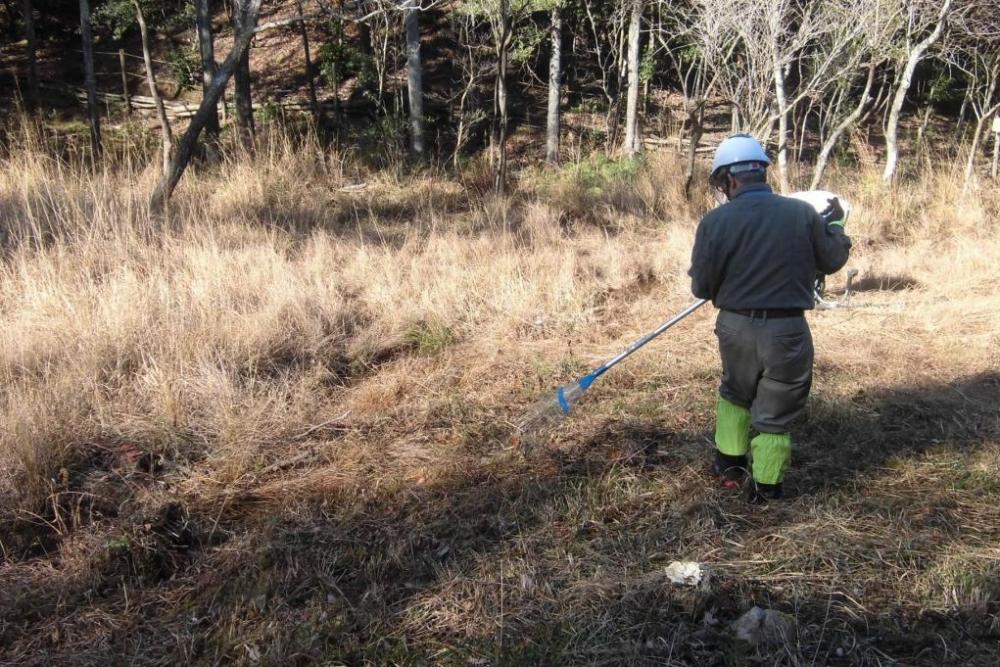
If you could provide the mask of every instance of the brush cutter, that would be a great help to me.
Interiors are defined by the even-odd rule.
[[[845,291],[842,299],[838,301],[833,301],[824,299],[821,293],[817,292],[816,299],[816,310],[827,310],[868,307],[878,307],[879,304],[854,304],[852,300],[854,284],[852,283],[859,273],[858,269],[850,269],[847,274],[847,279]]]
[[[706,303],[706,300],[697,300],[653,331],[634,342],[622,353],[606,362],[592,372],[569,385],[560,386],[555,393],[534,404],[517,423],[518,434],[526,435],[548,429],[553,426],[570,413],[573,407],[597,379],[645,345],[690,315]]]

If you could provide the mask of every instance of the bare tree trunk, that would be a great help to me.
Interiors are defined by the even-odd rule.
[[[37,69],[37,49],[32,0],[22,0],[22,11],[25,28],[26,45],[28,64],[28,93],[27,104],[30,111],[36,110],[40,104],[39,85]]]
[[[966,90],[963,96],[963,100],[958,113],[953,140],[954,145],[961,143],[967,110],[974,92],[974,86],[966,86]]]
[[[359,48],[363,56],[370,59],[374,65],[376,76],[376,88],[374,98],[377,113],[385,113],[385,107],[384,96],[387,64],[386,59],[387,48],[378,48],[378,39],[369,23],[365,22],[358,25],[359,37]],[[341,110],[339,97],[340,81],[338,63],[335,61],[331,63],[330,78],[334,89],[337,93],[334,98],[335,112],[335,121],[338,128],[340,127]],[[337,30],[336,43],[339,51],[343,45],[343,30],[342,26]]]
[[[468,77],[460,98],[458,111],[459,121],[456,136],[455,148],[452,158],[453,166],[458,169],[461,151],[465,142],[465,112],[467,100],[475,85],[477,80],[476,71],[476,64],[473,49],[466,40],[469,61],[468,68]]]
[[[605,117],[605,151],[609,156],[612,152],[617,140],[617,134],[619,119],[620,97],[620,77],[618,73],[617,57],[613,53],[605,54],[601,44],[608,37],[602,33],[595,19],[591,0],[584,0],[582,4],[585,11],[590,29],[590,34],[594,44],[594,53],[601,74],[600,79],[601,88],[607,102],[607,109]]]
[[[555,6],[552,10],[550,27],[551,33],[551,49],[549,69],[549,87],[547,117],[546,146],[546,162],[550,165],[554,166],[558,165],[560,158],[560,110],[562,65],[561,61],[562,43],[562,18],[559,6]]]
[[[787,194],[790,190],[788,171],[788,123],[789,111],[786,93],[784,73],[780,62],[777,58],[778,51],[776,45],[771,49],[775,55],[773,63],[773,75],[776,100],[778,108],[778,140],[777,161],[779,185],[782,194]]]
[[[507,78],[508,72],[509,49],[512,38],[510,0],[500,0],[500,29],[497,38],[497,50],[498,62],[495,91],[493,142],[496,156],[494,189],[499,194],[506,192],[507,166],[508,104]]]
[[[963,188],[967,189],[973,179],[977,159],[979,150],[979,146],[986,119],[984,116],[977,120],[973,133],[972,141],[964,170]]]
[[[691,187],[694,179],[694,172],[697,154],[697,148],[704,133],[704,124],[705,100],[698,100],[693,103],[697,106],[690,111],[689,118],[691,126],[686,162],[685,175],[685,184],[684,188],[685,196],[689,196]]]
[[[210,116],[216,113],[218,103],[238,62],[248,50],[259,15],[262,0],[246,0],[244,29],[237,33],[232,50],[219,68],[207,93],[178,144],[171,163],[169,173],[163,177],[151,197],[150,208],[154,211],[161,211],[175,189],[189,162],[200,134],[206,125]]]
[[[859,99],[858,105],[833,131],[826,139],[817,158],[812,180],[810,186],[811,191],[817,189],[826,169],[831,155],[841,136],[858,122],[864,113],[866,107],[873,100],[870,96],[875,77],[876,64],[872,63],[869,67],[865,88]]]
[[[1000,123],[995,125],[994,136],[994,141],[992,162],[991,173],[991,177],[994,181],[997,180],[998,174],[998,166],[1000,166]],[[995,118],[995,123],[997,123]]]
[[[89,0],[79,0],[81,35],[88,109],[90,136],[94,159],[101,155],[102,147],[100,121],[96,90],[96,79],[94,67],[93,48],[93,40],[91,28]]]
[[[990,121],[995,114],[1000,114],[1000,102],[990,107],[1000,82],[1000,59],[997,59],[986,75],[987,86],[984,96],[981,101],[977,101],[972,104],[977,117],[977,123],[974,131],[973,138],[966,166],[964,180],[964,188],[968,188],[973,179],[981,140],[985,141],[983,135],[990,126]],[[976,85],[977,81],[973,79],[968,85],[971,90]]]
[[[802,155],[806,144],[806,135],[809,129],[809,117],[812,112],[812,104],[810,103],[802,114],[801,118],[797,118],[793,109],[791,128],[791,132],[794,136],[796,132],[796,128],[798,128],[798,134],[795,140],[795,159],[796,163],[801,163],[802,159]]]
[[[412,6],[406,12],[405,23],[409,109],[411,132],[411,152],[416,157],[423,157],[425,150],[425,135],[424,130],[422,69],[420,49],[421,44],[419,19],[420,9]]]
[[[641,18],[643,11],[643,0],[632,0],[632,9],[630,21],[628,43],[628,83],[626,117],[626,131],[624,149],[626,156],[633,157],[641,151],[641,141],[639,125],[640,61]]]
[[[255,142],[255,126],[253,113],[249,55],[249,46],[241,55],[234,72],[234,90],[236,118],[242,145],[249,150],[253,150]],[[246,31],[247,19],[247,6],[253,0],[234,0],[234,11],[235,33],[240,34]]]
[[[305,21],[299,21],[298,24],[303,47],[306,74],[310,106],[314,127],[319,128],[321,121],[321,113],[318,101],[315,82],[314,70],[311,55],[311,51],[307,27]],[[304,14],[302,0],[297,0],[297,10],[300,16]]]
[[[202,79],[203,97],[206,95],[216,71],[216,65],[214,51],[214,43],[209,4],[211,0],[195,0],[196,12],[196,26],[198,37],[202,69]],[[205,128],[206,133],[212,142],[217,140],[220,129],[219,119],[217,109],[210,116]]]
[[[161,126],[161,134],[163,170],[165,176],[169,172],[171,155],[173,143],[173,138],[170,125],[163,102],[156,85],[155,76],[152,64],[147,26],[138,0],[133,0],[133,4],[136,14],[136,18],[139,25],[145,69],[146,79],[150,94],[154,101]]]
[[[497,103],[499,114],[499,121],[497,147],[498,151],[495,188],[498,193],[503,193],[506,189],[507,165],[507,141],[509,117],[507,82],[508,56],[506,45],[502,53],[498,69],[497,84]]]
[[[964,177],[964,186],[968,187],[972,180],[975,172],[975,168],[983,133],[987,126],[993,115],[1000,111],[1000,103],[985,112],[978,120],[974,131],[972,143],[966,165]],[[995,87],[995,82],[990,91],[990,98]]]
[[[918,146],[923,146],[926,131],[929,125],[931,116],[933,112],[933,103],[929,102],[928,103],[924,111],[923,118],[917,132],[917,140]]]
[[[892,182],[898,165],[899,152],[898,141],[898,130],[901,111],[911,84],[915,70],[927,51],[942,35],[951,10],[952,0],[944,0],[935,26],[931,34],[911,49],[891,105],[886,130],[886,142],[887,152],[886,163],[883,175],[883,182]]]

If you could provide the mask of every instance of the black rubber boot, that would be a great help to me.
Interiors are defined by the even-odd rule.
[[[747,490],[747,501],[752,504],[766,504],[770,501],[780,499],[783,494],[782,483],[772,485],[751,481]]]
[[[716,454],[712,469],[713,473],[720,479],[721,484],[724,488],[736,490],[740,488],[747,475],[748,461],[746,456],[733,456],[724,454],[716,450]]]

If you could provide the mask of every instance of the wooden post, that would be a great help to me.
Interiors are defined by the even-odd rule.
[[[128,81],[127,76],[126,57],[124,49],[119,49],[119,57],[123,91],[123,95],[125,103],[126,113],[131,115],[131,102],[129,92]]]

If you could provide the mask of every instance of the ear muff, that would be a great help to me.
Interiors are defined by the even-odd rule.
[[[724,166],[717,169],[710,175],[709,182],[713,187],[722,188],[726,183],[727,175],[744,174],[753,172],[766,173],[766,164],[759,162],[743,162]]]
[[[721,188],[726,184],[726,181],[729,171],[727,167],[723,167],[714,171],[709,178],[709,183],[712,187]]]

